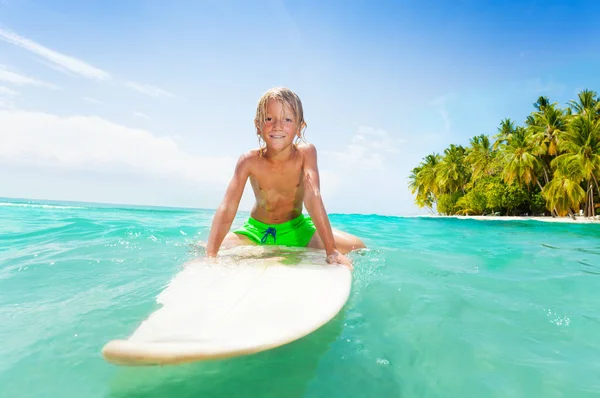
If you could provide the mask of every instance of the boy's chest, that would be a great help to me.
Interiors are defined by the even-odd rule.
[[[260,190],[267,191],[273,191],[273,190],[281,192],[295,190],[302,185],[302,165],[298,163],[284,166],[275,166],[267,164],[261,165],[252,173],[252,178]]]

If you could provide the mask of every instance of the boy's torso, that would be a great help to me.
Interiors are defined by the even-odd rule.
[[[278,224],[292,220],[302,214],[303,206],[304,187],[303,174],[304,159],[301,149],[294,151],[290,160],[283,163],[274,163],[263,157],[256,156],[250,165],[250,181],[255,195],[256,201],[251,213],[251,217],[266,224]]]

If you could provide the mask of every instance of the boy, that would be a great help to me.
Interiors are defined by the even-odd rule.
[[[234,175],[226,191],[225,196],[214,217],[207,244],[206,252],[208,257],[215,257],[221,245],[228,246],[262,244],[273,244],[325,249],[327,262],[340,264],[352,268],[351,260],[344,255],[352,250],[366,247],[360,239],[352,235],[332,229],[321,198],[316,149],[312,144],[298,144],[303,138],[302,131],[306,128],[301,101],[297,95],[287,88],[273,88],[265,93],[259,101],[254,121],[260,149],[250,151],[240,157],[236,166]],[[242,228],[228,233],[235,216],[246,182],[249,178],[256,198],[251,214]],[[306,217],[301,213],[305,205],[310,217]]]

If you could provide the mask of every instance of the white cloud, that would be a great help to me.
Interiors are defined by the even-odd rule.
[[[148,121],[152,120],[153,119],[149,116],[141,112],[134,112],[133,116],[136,118]]]
[[[103,81],[110,80],[112,75],[83,61],[78,59],[58,52],[41,45],[29,39],[20,36],[15,33],[0,28],[0,40],[10,43],[34,53],[50,61],[60,67],[85,77]]]
[[[96,99],[89,97],[83,97],[83,101],[84,100],[91,103],[98,104],[102,104],[104,103]]]
[[[395,140],[390,137],[388,133],[383,130],[364,126],[360,126],[357,133],[352,139],[350,144],[345,147],[343,151],[325,151],[324,154],[333,158],[336,164],[346,170],[353,169],[369,172],[378,171],[383,171],[387,154],[398,152],[398,145],[405,141],[401,140]]]
[[[328,150],[320,151],[319,162],[321,181],[321,188],[325,204],[328,211],[347,213],[352,212],[388,214],[397,214],[396,205],[404,199],[406,189],[397,183],[404,178],[402,164],[407,156],[405,145],[407,141],[402,135],[393,136],[384,130],[365,126],[360,126],[347,144],[341,144],[334,151]]]
[[[3,86],[0,86],[0,96],[9,97],[13,97],[19,95],[19,93],[18,92]]]
[[[334,171],[325,169],[319,171],[321,193],[324,203],[327,205],[335,202],[335,197],[342,187],[342,179],[340,175]]]
[[[235,164],[235,159],[226,157],[198,157],[183,151],[172,138],[156,136],[145,130],[129,128],[97,117],[85,117],[81,116],[61,117],[45,113],[13,110],[0,110],[0,143],[0,162],[17,165],[64,168],[74,170],[121,171],[125,169],[168,178],[176,178],[193,182],[225,183],[230,177]]]
[[[5,82],[17,85],[30,85],[54,89],[58,89],[60,88],[52,84],[48,83],[32,78],[22,75],[12,71],[8,70],[6,66],[0,64],[0,80]]]
[[[13,101],[9,99],[0,97],[0,109],[6,108],[11,109],[15,107]]]
[[[15,105],[12,99],[20,94],[18,92],[3,86],[0,86],[0,109],[5,108],[11,109],[15,107]]]
[[[41,57],[40,62],[45,65],[60,72],[68,74],[73,73],[88,78],[100,81],[108,81],[113,79],[111,74],[84,61],[48,48],[27,38],[21,36],[13,32],[0,28],[0,40],[4,41],[22,48],[31,52]],[[131,81],[124,83],[126,86],[146,95],[153,97],[175,97],[172,93],[155,86]],[[16,84],[36,84],[34,85],[56,88],[55,86],[22,76],[18,75],[13,72],[5,71],[0,70],[0,80],[10,81]]]
[[[127,82],[126,85],[127,86],[143,94],[153,97],[173,97],[174,95],[160,88],[145,84],[133,82]]]

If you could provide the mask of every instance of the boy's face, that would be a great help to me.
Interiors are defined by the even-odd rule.
[[[290,107],[275,99],[270,99],[267,104],[267,110],[266,119],[259,127],[260,135],[268,147],[281,150],[292,144],[295,137],[300,135],[300,130],[294,113]]]

